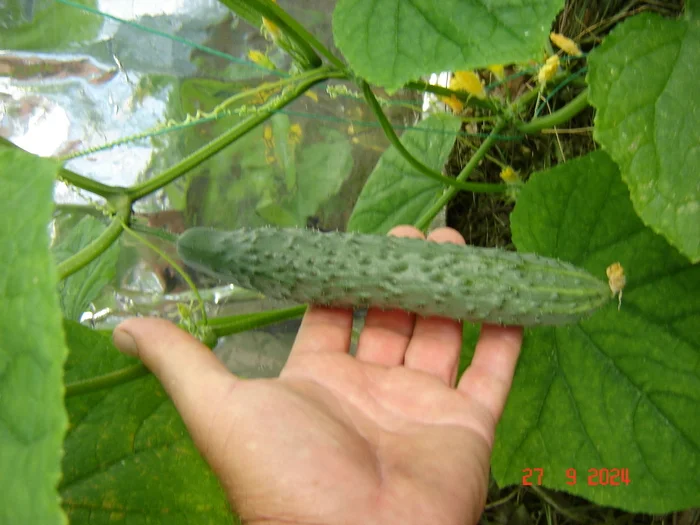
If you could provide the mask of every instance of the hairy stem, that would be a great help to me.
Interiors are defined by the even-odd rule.
[[[566,105],[558,110],[546,116],[533,119],[529,122],[518,125],[517,128],[519,131],[527,134],[536,133],[544,129],[560,125],[570,120],[583,110],[588,107],[589,103],[588,98],[588,90],[586,89],[578,95]]]
[[[97,195],[107,198],[124,193],[124,188],[116,186],[110,186],[73,172],[65,168],[61,168],[58,175],[59,179],[78,188],[85,190]]]
[[[209,326],[217,337],[234,334],[253,329],[260,328],[279,322],[300,317],[306,310],[306,305],[257,313],[210,319]],[[143,364],[138,363],[106,374],[67,384],[65,394],[66,398],[90,393],[124,384],[152,373]]]
[[[220,151],[267,119],[275,112],[284,107],[300,96],[315,84],[331,78],[344,78],[345,74],[329,67],[322,67],[297,76],[299,84],[264,106],[255,114],[245,119],[234,126],[228,131],[193,153],[178,163],[152,179],[132,187],[127,190],[129,196],[132,200],[137,200],[165,186],[209,158]]]
[[[65,396],[66,398],[89,393],[109,388],[123,384],[145,376],[151,373],[143,364],[139,363],[134,365],[120,369],[110,373],[71,383],[66,384]]]
[[[385,134],[391,143],[404,158],[418,171],[426,176],[443,184],[449,187],[455,191],[460,190],[476,192],[499,192],[504,191],[499,185],[484,183],[466,183],[456,179],[449,178],[430,168],[414,157],[402,144],[382,110],[377,100],[368,84],[363,81],[362,84],[363,93],[366,100],[375,114]]]
[[[495,142],[498,134],[505,126],[505,121],[501,119],[496,124],[489,135],[473,155],[457,177],[457,180],[462,181],[468,178],[478,164]],[[453,187],[447,189],[434,205],[415,223],[415,227],[423,231],[425,231],[442,208],[453,198],[458,191]],[[502,192],[506,191],[507,186],[503,184],[491,184],[490,186],[497,187]]]
[[[131,201],[125,197],[119,200],[116,213],[109,225],[96,239],[77,253],[60,263],[57,267],[60,281],[80,270],[98,257],[110,247],[120,235],[123,229],[123,224],[128,224],[131,213]]]
[[[256,313],[211,319],[208,325],[217,337],[221,337],[257,328],[300,317],[306,311],[307,305],[300,305],[290,308],[273,310]]]

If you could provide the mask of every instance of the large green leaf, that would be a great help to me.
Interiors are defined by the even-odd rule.
[[[401,224],[413,224],[432,206],[445,188],[442,184],[421,174],[403,158],[393,146],[384,152],[364,187],[354,208],[347,226],[347,230],[368,233],[386,234],[392,227]],[[419,123],[416,128],[405,132],[401,138],[402,143],[411,154],[436,171],[441,171],[452,149],[461,125],[460,119],[449,114],[435,114]]]
[[[53,184],[60,166],[58,162],[33,156],[21,150],[0,145],[0,192],[3,196],[3,209],[0,215],[0,250],[3,268],[0,274],[0,296],[2,300],[2,314],[0,318],[0,488],[0,524],[65,524],[56,487],[59,481],[63,438],[67,423],[63,399],[63,364],[66,354],[57,290],[58,277],[49,250],[48,224],[52,213]]]
[[[65,507],[72,524],[131,523],[162,524],[215,524],[230,523],[233,519],[225,497],[216,479],[195,448],[174,406],[156,379],[150,375],[119,386],[69,398],[67,403],[70,419],[70,429],[65,442],[64,479],[60,487]],[[70,352],[66,367],[66,384],[71,384],[133,365],[136,361],[119,353],[113,346],[109,338],[74,322],[66,321],[66,331]]]
[[[100,16],[54,0],[43,0],[28,2],[20,0],[9,0],[0,3],[3,8],[2,21],[0,21],[0,49],[43,50],[55,52],[75,46],[96,37],[102,25],[103,20]],[[89,8],[95,8],[96,0],[81,0],[77,2]]]
[[[329,128],[322,129],[323,141],[309,146],[301,150],[296,180],[296,192],[291,195],[291,206],[296,212],[296,216],[301,219],[299,226],[305,226],[307,218],[317,213],[320,206],[339,191],[344,181],[348,178],[353,166],[352,149],[346,137],[337,131]]]
[[[407,82],[428,74],[445,70],[471,69],[496,64],[519,62],[537,58],[547,40],[552,20],[563,5],[563,0],[531,0],[523,2],[508,0],[444,0],[438,3],[431,0],[338,0],[333,17],[333,28],[335,41],[356,73],[373,83],[395,90]]]
[[[84,268],[62,281],[59,286],[61,305],[64,317],[77,321],[90,304],[99,294],[105,286],[113,280],[116,274],[116,266],[119,252],[117,243],[113,245]],[[99,220],[90,216],[85,216],[80,221],[53,250],[54,256],[57,262],[61,262],[85,247],[102,233],[105,227]]]
[[[635,209],[645,223],[664,236],[694,262],[700,261],[700,97],[697,68],[700,53],[700,20],[668,20],[652,14],[644,14],[627,20],[608,36],[602,45],[590,55],[590,98],[597,111],[594,135],[620,167],[623,177],[629,188]]]
[[[513,387],[498,433],[492,461],[493,472],[500,485],[522,483],[524,468],[544,468],[543,485],[581,495],[597,503],[635,511],[662,513],[700,505],[700,330],[700,266],[694,266],[637,218],[616,165],[604,152],[596,152],[550,170],[534,174],[520,194],[511,222],[514,240],[519,250],[565,259],[603,278],[607,265],[619,261],[626,270],[627,282],[619,312],[616,300],[590,318],[576,325],[528,330]],[[617,486],[593,486],[588,483],[589,469],[628,469],[630,484]],[[577,484],[568,486],[566,472],[576,468]]]

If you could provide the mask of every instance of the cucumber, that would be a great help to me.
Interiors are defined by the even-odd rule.
[[[326,233],[311,230],[266,228],[223,231],[194,227],[180,235],[177,246],[179,255],[187,265],[246,288],[257,290],[268,297],[329,306],[399,308],[427,316],[434,315],[463,320],[513,325],[551,325],[573,323],[607,303],[611,298],[607,283],[568,263],[532,254],[522,254],[496,249],[433,243],[418,239],[336,232]]]

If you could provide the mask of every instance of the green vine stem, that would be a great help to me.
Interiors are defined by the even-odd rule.
[[[90,263],[105,251],[114,243],[121,233],[123,229],[123,224],[128,224],[131,213],[131,201],[123,195],[117,206],[117,210],[108,227],[93,241],[77,253],[57,265],[59,279],[62,280],[75,273]]]
[[[255,114],[234,125],[230,130],[216,138],[175,165],[149,180],[131,187],[126,191],[132,201],[137,200],[158,190],[220,151],[267,119],[272,114],[292,102],[314,85],[330,78],[345,78],[345,74],[330,67],[322,67],[296,76],[300,82],[288,92],[283,94],[264,106]]]
[[[437,181],[455,190],[461,190],[479,193],[488,193],[501,192],[506,191],[502,185],[486,183],[467,183],[460,180],[447,177],[438,172],[433,170],[425,165],[417,159],[405,148],[396,134],[381,108],[369,85],[363,81],[362,84],[362,89],[366,100],[375,114],[385,134],[391,143],[404,158],[417,170],[428,177]]]
[[[300,305],[294,307],[272,310],[256,313],[225,317],[210,319],[208,326],[217,337],[221,337],[257,328],[300,317],[306,311],[307,305]]]
[[[472,172],[496,141],[499,133],[504,128],[506,124],[505,120],[501,119],[496,124],[489,135],[473,155],[457,177],[457,180],[462,181],[468,178]],[[457,192],[456,187],[451,187],[446,190],[432,207],[415,223],[415,227],[423,231],[426,230],[443,207],[454,197]],[[497,187],[502,192],[506,191],[507,186],[502,184],[491,184],[490,186]]]
[[[124,188],[116,186],[110,186],[73,172],[62,167],[58,175],[59,179],[78,188],[85,190],[97,195],[107,198],[124,193]]]
[[[75,186],[106,198],[114,197],[123,193],[124,189],[119,187],[106,185],[70,171],[64,168],[60,168],[58,175],[58,179]],[[12,148],[23,149],[6,139],[0,136],[0,144]]]
[[[134,365],[120,369],[110,373],[66,384],[65,393],[65,398],[86,394],[120,385],[148,375],[151,373],[143,364],[139,363]]]
[[[446,97],[456,96],[465,106],[477,107],[498,113],[500,112],[493,102],[487,99],[483,100],[464,92],[456,91],[440,86],[435,85],[424,81],[414,81],[406,84],[405,87],[408,89],[424,92],[429,92],[439,96]]]
[[[324,45],[312,34],[309,32],[292,17],[276,4],[270,1],[262,0],[248,0],[249,4],[266,18],[270,19],[274,23],[278,25],[297,43],[303,42],[304,45],[309,45],[321,54],[326,57],[328,61],[338,69],[342,71],[346,70],[345,64],[339,59]]]
[[[226,110],[229,106],[246,100],[258,93],[275,91],[297,82],[297,77],[291,76],[275,82],[264,83],[231,96],[213,108],[211,112],[199,112],[190,120],[189,114],[183,122],[168,123],[133,135],[122,137],[111,142],[95,147],[85,149],[60,158],[60,160],[64,161],[113,148],[120,145],[155,136],[180,129],[189,125],[194,125],[232,114],[232,112]]]
[[[533,119],[529,122],[520,124],[516,126],[520,132],[528,134],[536,133],[544,129],[555,127],[569,121],[579,113],[589,106],[588,93],[587,89],[578,95],[566,105],[558,110],[546,116]]]
[[[175,260],[144,237],[130,228],[127,224],[123,223],[122,227],[127,234],[132,236],[166,261],[180,276],[187,284],[196,299],[198,305],[198,309],[205,325],[207,324],[207,319],[206,308],[197,288],[191,278]]]
[[[217,338],[222,336],[234,334],[253,329],[260,328],[283,321],[300,317],[306,310],[306,305],[300,305],[294,307],[250,314],[210,319],[209,324]],[[144,365],[139,363],[106,374],[67,384],[65,394],[65,398],[86,394],[113,387],[147,376],[151,373]]]

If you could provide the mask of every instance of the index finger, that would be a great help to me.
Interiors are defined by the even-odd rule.
[[[485,407],[493,417],[494,422],[500,420],[511,386],[522,343],[522,327],[502,327],[494,325],[485,324],[481,327],[481,332],[472,361],[460,379],[458,389]]]

